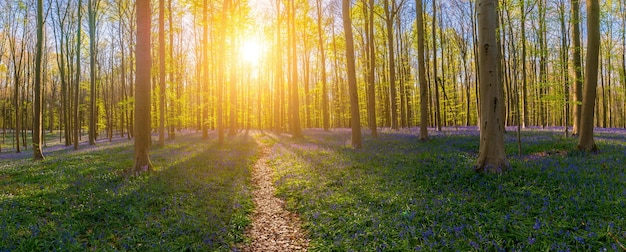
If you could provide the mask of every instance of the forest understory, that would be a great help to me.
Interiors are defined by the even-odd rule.
[[[182,133],[162,147],[154,146],[151,156],[155,171],[135,177],[126,177],[124,171],[132,166],[132,140],[100,141],[96,146],[75,151],[51,144],[43,150],[47,157],[42,161],[33,163],[31,151],[19,157],[11,153],[0,153],[0,238],[0,248],[16,251],[63,250],[68,251],[101,250],[195,250],[228,251],[244,246],[253,247],[253,240],[246,231],[254,220],[254,167],[260,162],[272,170],[271,182],[286,210],[298,216],[310,250],[370,251],[379,250],[459,250],[463,251],[506,250],[622,250],[626,241],[626,179],[625,175],[626,129],[597,129],[595,136],[600,152],[593,154],[576,150],[576,138],[563,136],[562,128],[535,128],[521,130],[521,156],[514,127],[505,134],[505,147],[511,170],[500,175],[476,173],[473,169],[478,153],[479,137],[477,127],[451,127],[438,131],[430,129],[431,141],[419,142],[418,129],[382,130],[378,138],[371,138],[368,131],[364,131],[364,147],[360,151],[350,147],[350,130],[304,130],[304,139],[292,139],[290,135],[263,131],[242,131],[219,146],[214,131],[206,141],[196,132]]]

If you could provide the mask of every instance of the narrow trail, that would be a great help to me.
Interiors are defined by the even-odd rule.
[[[272,168],[267,165],[269,158],[270,150],[268,146],[258,141],[260,148],[260,157],[254,165],[252,173],[252,180],[256,188],[253,192],[253,201],[256,206],[252,216],[252,223],[246,232],[246,236],[251,237],[251,242],[241,247],[241,251],[249,252],[264,251],[307,251],[308,243],[305,234],[301,229],[301,223],[299,217],[295,214],[284,209],[284,204],[283,200],[275,196],[275,189],[272,182],[273,174]]]

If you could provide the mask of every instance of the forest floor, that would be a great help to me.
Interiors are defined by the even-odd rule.
[[[275,195],[274,180],[274,172],[272,168],[268,166],[270,148],[267,143],[263,143],[264,134],[257,134],[256,137],[260,147],[259,158],[252,168],[252,180],[255,188],[253,192],[253,200],[255,207],[251,218],[252,222],[246,233],[250,240],[248,243],[241,247],[242,251],[258,252],[265,251],[306,251],[308,245],[308,241],[305,234],[301,229],[301,223],[299,217],[295,214],[284,209],[284,201]]]
[[[126,178],[124,170],[132,166],[133,142],[121,139],[100,142],[95,146],[81,145],[79,151],[51,140],[44,150],[46,160],[33,163],[30,149],[19,155],[9,153],[6,144],[0,154],[0,250],[25,251],[59,250],[70,251],[99,250],[140,250],[267,251],[270,245],[278,251],[299,250],[331,251],[440,250],[478,251],[491,250],[626,250],[626,129],[596,129],[595,138],[600,150],[596,155],[576,151],[577,138],[564,136],[560,128],[532,128],[521,131],[521,153],[519,153],[515,128],[509,128],[505,136],[505,147],[512,170],[500,175],[475,173],[472,169],[478,153],[478,132],[476,127],[459,127],[430,132],[430,141],[420,143],[417,128],[394,131],[382,130],[379,138],[372,138],[365,130],[363,150],[350,149],[350,130],[340,129],[328,131],[304,130],[305,139],[292,139],[289,135],[255,131],[242,131],[219,146],[213,131],[206,141],[196,132],[182,133],[162,147],[153,146],[151,158],[156,171],[136,177]]]

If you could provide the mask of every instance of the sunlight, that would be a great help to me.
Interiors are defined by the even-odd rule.
[[[241,47],[240,51],[242,59],[246,62],[253,65],[258,65],[260,62],[263,49],[262,45],[261,44],[257,38],[253,38],[255,39],[248,39],[244,41]]]

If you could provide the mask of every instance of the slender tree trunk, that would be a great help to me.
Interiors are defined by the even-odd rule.
[[[136,0],[137,25],[136,46],[135,50],[136,56],[136,79],[135,83],[137,92],[135,96],[135,114],[136,118],[134,127],[135,144],[134,165],[131,171],[131,175],[137,175],[143,172],[147,172],[152,170],[152,165],[150,161],[149,154],[151,143],[151,119],[150,112],[151,90],[151,81],[150,74],[152,62],[150,50],[151,30],[151,9],[150,0]]]
[[[385,22],[386,26],[388,49],[389,78],[390,91],[390,95],[389,99],[391,119],[391,127],[394,131],[398,129],[397,101],[397,93],[395,79],[396,79],[395,68],[394,38],[393,26],[394,12],[395,12],[394,7],[389,5],[389,0],[384,0]]]
[[[323,16],[322,11],[322,0],[316,0],[317,19],[318,33],[318,44],[320,56],[321,79],[322,85],[321,95],[322,109],[322,124],[325,131],[329,130],[330,126],[329,105],[328,96],[327,81],[325,49],[324,48],[323,29],[322,20]]]
[[[569,67],[569,63],[567,38],[567,34],[565,20],[565,15],[566,11],[564,1],[562,0],[559,4],[559,10],[561,25],[561,36],[562,34],[561,43],[561,61],[563,65],[561,73],[563,77],[564,85],[564,112],[563,117],[564,133],[566,137],[568,136],[569,114],[570,107],[569,98],[570,94],[569,85],[570,87],[568,71]]]
[[[33,127],[33,135],[32,139],[33,149],[33,159],[38,160],[45,159],[41,150],[42,146],[42,90],[41,86],[42,72],[43,37],[43,30],[44,26],[43,17],[43,4],[42,0],[37,0],[37,41],[36,50],[35,71],[34,94],[34,104]]]
[[[164,146],[165,142],[165,104],[166,94],[165,71],[166,73],[165,64],[165,27],[164,23],[165,15],[164,0],[159,0],[159,14],[158,21],[159,25],[158,29],[159,51],[159,121],[158,132],[159,136],[158,143],[159,146]]]
[[[521,35],[522,53],[521,57],[522,73],[522,93],[523,91],[522,100],[523,100],[522,109],[523,118],[522,127],[526,128],[529,124],[528,98],[527,72],[527,68],[526,59],[527,55],[526,44],[526,28],[525,30],[526,15],[525,0],[521,0],[521,16],[522,14],[521,21]]]
[[[342,0],[342,10],[343,24],[346,40],[346,50],[348,83],[350,99],[351,122],[352,132],[352,138],[351,143],[353,148],[358,149],[362,149],[362,144],[358,98],[358,92],[356,84],[355,59],[353,40],[352,25],[350,15],[350,4],[349,0]]]
[[[509,168],[509,164],[506,158],[504,147],[504,120],[502,111],[504,108],[504,103],[500,73],[500,49],[499,42],[496,35],[496,30],[498,26],[497,4],[497,0],[479,0],[477,4],[479,47],[479,59],[481,67],[479,72],[481,101],[480,132],[480,146],[478,159],[475,169],[480,172],[488,172],[499,173]]]
[[[582,115],[580,123],[580,133],[578,149],[585,151],[597,152],[597,147],[594,141],[593,134],[594,127],[593,124],[596,95],[596,90],[598,74],[598,63],[600,44],[600,9],[598,0],[587,0],[586,2],[588,15],[587,20],[587,40],[588,42],[585,68],[584,87],[585,92],[583,98]]]
[[[572,135],[578,135],[581,125],[582,109],[583,91],[582,68],[581,43],[580,38],[580,16],[579,11],[580,5],[579,0],[571,0],[571,19],[572,43],[573,55],[572,55],[574,86],[573,126]]]
[[[74,121],[73,138],[74,150],[78,150],[79,142],[80,121],[79,114],[80,112],[79,107],[79,103],[81,68],[80,56],[81,52],[81,34],[82,4],[82,0],[78,0],[78,8],[77,6],[78,16],[77,34],[76,53],[76,77],[74,91],[74,102],[73,113]]]
[[[97,130],[96,127],[96,111],[97,113],[96,104],[96,26],[96,12],[94,4],[94,0],[88,0],[88,15],[90,43],[90,92],[89,115],[89,127],[88,131],[89,139],[89,145],[96,145],[96,134]]]
[[[372,137],[377,138],[378,136],[377,130],[376,107],[375,73],[376,69],[376,56],[374,40],[374,7],[374,0],[368,0],[369,9],[366,24],[366,32],[367,42],[366,48],[368,56],[368,60],[367,64],[369,65],[367,79],[367,94],[368,122]]]
[[[303,136],[301,126],[299,113],[299,109],[298,80],[298,76],[297,51],[295,28],[296,24],[295,19],[296,11],[295,0],[289,0],[290,7],[288,11],[289,15],[290,22],[289,30],[290,28],[290,35],[289,35],[291,43],[290,47],[291,53],[291,72],[290,87],[291,93],[290,95],[291,99],[291,113],[292,119],[291,124],[292,130],[292,138],[302,138]]]
[[[209,20],[208,15],[208,0],[203,0],[203,23],[202,52],[202,57],[203,61],[202,68],[203,78],[200,86],[201,90],[200,94],[201,100],[200,108],[201,106],[201,122],[202,138],[207,140],[208,136],[208,93],[209,71],[208,64],[209,66],[208,51],[208,34],[209,36],[208,25]],[[222,19],[222,22],[226,22],[226,19]],[[222,10],[225,12],[228,10]]]
[[[432,36],[433,42],[432,40],[433,49],[432,47],[433,53],[433,81],[434,85],[435,103],[435,122],[437,131],[441,131],[441,123],[442,125],[441,118],[440,102],[439,93],[439,82],[440,78],[438,77],[437,68],[437,47],[436,43],[437,41],[436,22],[437,24],[436,18],[437,14],[436,13],[436,0],[432,0],[433,17],[432,28]]]
[[[422,141],[428,141],[428,128],[428,88],[426,78],[425,58],[424,57],[425,52],[424,47],[425,47],[424,38],[425,38],[424,27],[423,11],[422,0],[416,0],[416,10],[417,20],[416,24],[417,28],[418,44],[418,70],[420,90],[420,139]]]

